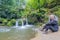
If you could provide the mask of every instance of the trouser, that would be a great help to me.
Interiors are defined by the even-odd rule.
[[[51,25],[46,25],[43,27],[43,31],[45,28],[45,32],[49,30],[49,29],[53,32],[57,32],[58,30],[58,29]]]

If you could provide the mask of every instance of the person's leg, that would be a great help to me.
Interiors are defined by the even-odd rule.
[[[49,27],[47,27],[51,25],[47,24],[42,28],[41,32],[42,31],[45,29],[48,30]]]
[[[59,29],[57,25],[55,25],[54,28],[54,32],[57,32]]]
[[[45,32],[49,31],[47,30],[50,29],[50,26],[46,26],[45,31]]]
[[[51,26],[49,29],[53,32],[54,32],[54,27]]]
[[[53,29],[52,33],[53,32],[57,32],[59,30]]]
[[[57,32],[58,30],[58,29],[52,26],[51,25],[49,29],[53,32]]]
[[[46,29],[46,24],[42,29],[41,31],[44,31],[42,30]]]
[[[46,26],[44,32],[44,34],[47,34],[50,26]]]

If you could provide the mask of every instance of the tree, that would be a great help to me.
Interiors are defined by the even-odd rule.
[[[20,11],[21,12],[23,8],[22,9],[22,5],[24,5],[24,0],[0,0],[0,18],[6,19],[8,21],[7,25],[9,22],[10,21],[13,19],[16,19],[21,17],[20,13],[21,15]]]

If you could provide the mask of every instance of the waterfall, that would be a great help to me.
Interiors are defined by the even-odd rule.
[[[16,27],[18,27],[18,19],[16,22]]]
[[[23,19],[21,20],[22,24],[21,28],[25,28],[24,21]]]
[[[22,28],[24,26],[23,19],[22,21]]]
[[[26,27],[30,27],[33,26],[28,24],[28,19],[27,18],[23,18],[21,19],[17,19],[16,22],[15,27],[26,28]],[[19,21],[21,21],[22,25],[23,26],[19,26]],[[24,25],[24,21],[26,21],[26,25]]]
[[[26,17],[26,25],[28,25],[28,21]]]

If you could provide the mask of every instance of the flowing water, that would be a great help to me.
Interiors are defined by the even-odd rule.
[[[22,26],[19,26],[18,23],[19,21],[17,19],[16,24],[14,27],[8,27],[10,28],[6,27],[2,27],[4,28],[0,27],[0,40],[29,40],[35,37],[36,31],[34,30],[34,26],[33,25],[29,25],[28,22],[27,18],[26,20],[26,24],[25,26],[23,20],[21,20],[22,24]]]
[[[18,21],[16,21],[15,27],[18,27]]]
[[[19,27],[17,28],[0,28],[0,40],[29,40],[35,37],[36,32],[33,30],[32,31],[32,27],[30,28],[20,29]]]

